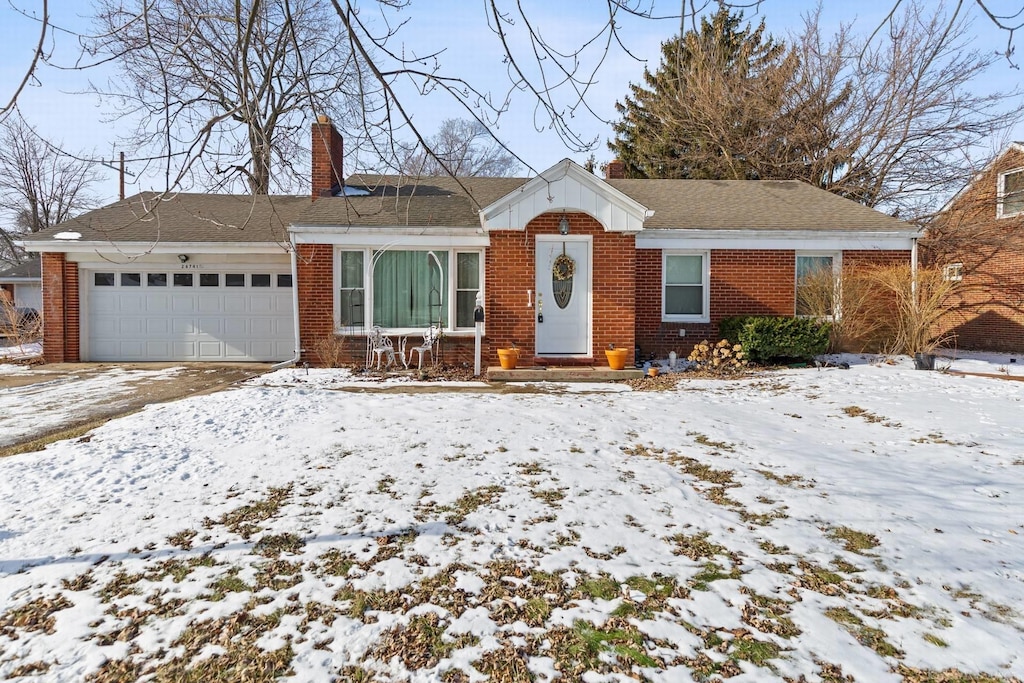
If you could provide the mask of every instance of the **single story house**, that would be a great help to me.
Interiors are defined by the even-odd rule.
[[[922,260],[943,270],[945,278],[956,282],[951,302],[952,310],[945,320],[943,330],[950,338],[948,343],[962,349],[1024,352],[1024,143],[1014,142],[988,163],[944,208],[928,228],[926,238],[922,240]]]
[[[41,267],[39,258],[35,257],[19,264],[0,269],[0,300],[4,300],[18,308],[29,308],[41,311],[42,306],[41,283]]]
[[[521,365],[604,364],[603,350],[614,344],[646,355],[685,354],[702,338],[717,338],[720,319],[737,314],[795,315],[798,274],[816,267],[842,268],[864,262],[911,261],[918,231],[906,223],[798,181],[633,180],[621,178],[621,164],[612,163],[604,180],[566,159],[532,178],[469,178],[342,175],[342,138],[328,120],[312,124],[312,197],[255,197],[191,194],[162,198],[148,193],[127,198],[24,240],[25,248],[43,255],[44,356],[48,361],[237,360],[318,362],[314,350],[323,339],[342,339],[352,360],[364,358],[367,332],[375,326],[396,337],[419,334],[432,323],[444,329],[444,360],[465,362],[473,358],[477,293],[484,307],[483,356],[485,364],[497,364],[497,349],[517,345]]]

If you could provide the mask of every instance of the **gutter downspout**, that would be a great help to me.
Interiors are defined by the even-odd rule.
[[[272,371],[286,367],[290,367],[298,363],[301,358],[302,353],[300,331],[299,300],[299,283],[297,271],[297,247],[294,234],[290,234],[291,255],[291,268],[293,296],[293,310],[294,340],[295,354],[293,358],[276,364],[271,367]]]
[[[912,237],[911,262],[911,273],[912,277],[911,286],[911,291],[916,307],[917,299],[918,265],[918,237]]]

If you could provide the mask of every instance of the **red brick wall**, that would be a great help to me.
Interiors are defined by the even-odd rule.
[[[300,348],[303,349],[302,360],[316,364],[320,361],[315,351],[317,340],[332,335],[334,330],[333,246],[322,244],[300,244],[297,248],[297,293],[300,327]]]
[[[723,318],[736,315],[793,315],[795,310],[795,252],[791,250],[712,250],[710,257],[710,323],[687,323],[661,322],[662,250],[641,248],[638,252],[637,280],[641,284],[637,291],[637,338],[642,358],[667,356],[668,352],[674,350],[682,357],[687,356],[694,345],[704,339],[713,340],[718,338],[718,326]],[[686,331],[684,337],[678,336],[681,329]]]
[[[683,358],[702,340],[719,339],[718,327],[723,318],[738,315],[792,316],[795,311],[795,250],[712,250],[710,257],[710,322],[705,324],[662,322],[661,315],[662,250],[641,248],[637,253],[637,327],[636,337],[643,358],[664,358],[673,349]],[[851,250],[843,252],[843,267],[871,263],[909,263],[911,252],[904,250],[885,251]],[[685,337],[678,336],[681,329],[686,331]]]
[[[975,349],[1024,353],[1024,216],[997,218],[999,173],[1024,167],[1024,152],[1011,148],[974,179],[972,183],[928,229],[928,237],[921,242],[921,261],[939,268],[950,263],[963,263],[963,276],[949,302],[952,310],[945,320],[942,331],[954,336],[949,345],[964,349]]]
[[[64,253],[43,253],[41,258],[43,291],[43,357],[46,362],[76,362],[80,361],[79,290],[78,267],[76,263],[67,262]]]
[[[542,214],[530,221],[524,231],[495,231],[490,234],[491,245],[486,256],[486,300],[485,304],[487,336],[483,364],[497,365],[497,348],[505,348],[514,343],[521,349],[521,365],[528,365],[535,356],[535,308],[527,308],[527,290],[535,290],[535,262],[536,236],[542,234],[557,234],[562,212]],[[603,352],[610,344],[632,349],[634,344],[635,326],[634,312],[636,252],[633,234],[608,233],[597,220],[584,213],[565,214],[570,222],[571,235],[592,235],[593,344],[591,354],[595,363],[605,363]]]
[[[13,284],[0,284],[0,302],[6,302],[8,303],[13,302],[13,298],[14,288]]]

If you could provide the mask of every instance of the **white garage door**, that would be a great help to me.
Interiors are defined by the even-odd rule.
[[[200,271],[149,270],[87,271],[83,273],[84,294],[83,331],[86,336],[85,355],[87,360],[100,361],[276,361],[293,357],[292,281],[290,273],[278,269],[245,270],[204,265]]]

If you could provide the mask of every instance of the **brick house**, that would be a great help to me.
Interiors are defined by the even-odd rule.
[[[798,181],[629,180],[621,178],[621,165],[613,162],[604,180],[566,159],[533,178],[417,178],[358,175],[341,180],[342,139],[329,120],[313,124],[312,198],[180,195],[164,201],[142,194],[88,213],[25,241],[25,247],[43,253],[44,355],[47,360],[317,360],[313,350],[324,337],[346,339],[351,361],[364,358],[366,331],[378,325],[391,335],[414,335],[432,323],[443,326],[445,361],[470,361],[475,340],[474,305],[479,291],[485,310],[483,361],[497,363],[497,349],[514,344],[521,350],[521,365],[604,364],[603,350],[611,344],[647,355],[684,354],[701,338],[715,338],[721,318],[738,314],[795,315],[799,273],[818,268],[839,269],[867,261],[911,260],[918,231],[903,222]]]
[[[926,237],[922,241],[921,257],[924,262],[943,268],[946,277],[957,282],[953,297],[953,309],[947,318],[944,331],[952,337],[951,344],[963,349],[1022,352],[1024,348],[1024,143],[1014,142],[1001,152],[951,200],[928,228]]]
[[[41,280],[40,262],[38,258],[34,258],[17,265],[0,268],[0,302],[5,302],[20,308],[41,309],[42,303],[40,278]]]

